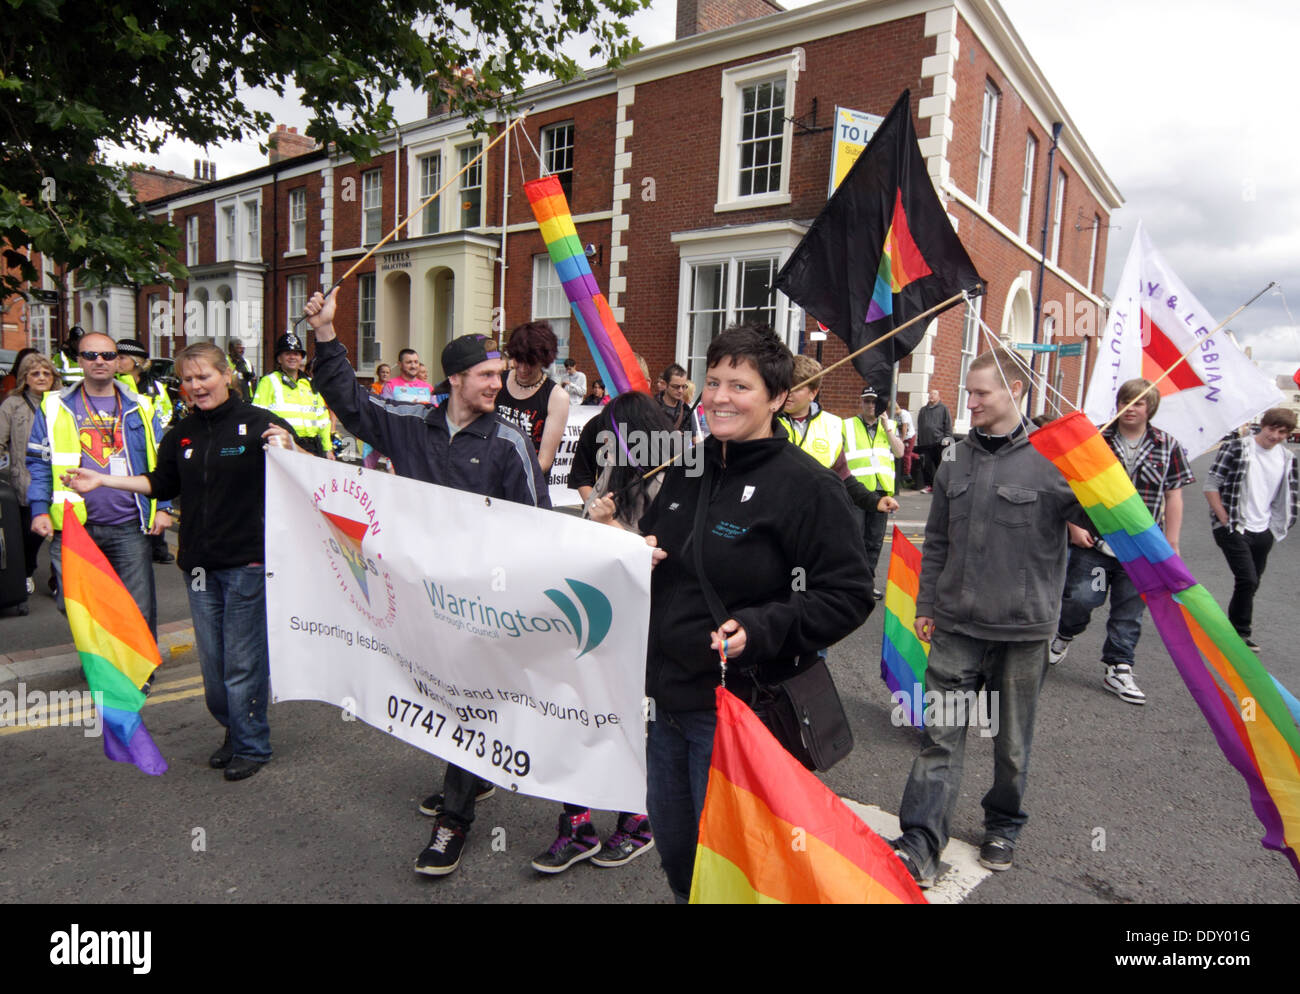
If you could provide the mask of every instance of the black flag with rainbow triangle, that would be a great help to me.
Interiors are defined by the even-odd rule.
[[[911,118],[909,92],[905,90],[777,276],[773,285],[846,342],[853,352],[958,292],[982,293],[984,284],[966,252],[936,194],[918,146]],[[913,350],[924,335],[927,322],[921,322],[853,359],[859,374],[883,396],[888,396],[894,364]]]

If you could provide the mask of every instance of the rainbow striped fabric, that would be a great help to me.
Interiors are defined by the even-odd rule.
[[[1169,544],[1106,442],[1082,412],[1075,412],[1029,435],[1036,449],[1057,466],[1143,596],[1168,651],[1229,761],[1247,781],[1252,805],[1265,830],[1263,846],[1284,853],[1300,876],[1300,726],[1286,694],[1239,637],[1212,596],[1201,586]]]
[[[632,389],[649,393],[650,387],[593,276],[575,228],[568,203],[558,179],[553,175],[524,183],[524,189],[553,263],[602,379],[612,396]]]
[[[701,819],[690,903],[927,903],[888,843],[873,833],[842,801],[784,749],[751,710],[721,686],[716,691],[717,720],[708,789]]]
[[[919,551],[896,525],[892,534],[888,580],[884,602],[886,611],[882,644],[881,675],[895,700],[904,706],[911,725],[918,728],[923,726],[925,672],[928,662],[929,644],[921,641],[915,634],[916,606],[922,557]]]
[[[147,774],[160,775],[168,766],[141,720],[140,710],[146,700],[141,688],[161,662],[157,645],[137,605],[105,557],[75,515],[70,504],[65,504],[62,537],[62,571],[67,617],[90,690],[100,706],[105,756],[117,762],[131,762]]]
[[[865,319],[868,324],[893,313],[893,296],[914,281],[931,274],[931,270],[911,234],[902,200],[902,191],[898,188],[890,225],[884,241],[873,292]]]

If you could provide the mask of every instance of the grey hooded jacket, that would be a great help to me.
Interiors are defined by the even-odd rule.
[[[1030,641],[1052,637],[1058,619],[1068,557],[1067,521],[1083,525],[1087,519],[1061,473],[1032,447],[1023,431],[992,454],[980,446],[973,433],[950,448],[937,473],[925,536],[916,615],[934,618],[937,628],[975,638],[1000,641]]]

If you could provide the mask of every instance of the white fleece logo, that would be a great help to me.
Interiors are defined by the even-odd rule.
[[[746,485],[743,490],[741,498],[742,503],[750,500],[754,493],[756,488],[751,485]]]
[[[247,432],[246,424],[238,424],[238,434],[242,436],[246,436]]]

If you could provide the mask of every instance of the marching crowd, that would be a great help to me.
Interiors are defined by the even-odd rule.
[[[156,631],[153,562],[171,559],[162,536],[178,518],[180,569],[206,582],[187,586],[208,707],[225,734],[209,763],[232,782],[254,775],[270,760],[264,551],[265,445],[289,446],[334,459],[333,419],[363,442],[366,464],[410,478],[536,507],[550,507],[547,481],[572,403],[597,406],[577,445],[569,478],[589,519],[638,533],[654,550],[645,692],[656,708],[647,729],[648,811],[618,813],[614,830],[603,841],[586,807],[565,803],[555,841],[531,863],[540,872],[558,873],[583,860],[613,868],[656,848],[675,898],[688,896],[716,720],[713,695],[725,668],[726,686],[763,715],[777,688],[826,667],[826,650],[860,626],[883,595],[875,580],[887,522],[905,478],[931,496],[917,601],[916,635],[930,646],[925,689],[948,693],[987,690],[998,710],[993,787],[983,799],[985,830],[979,861],[992,870],[1009,869],[1026,815],[1023,804],[1038,696],[1048,669],[1062,659],[1109,595],[1102,685],[1128,704],[1145,703],[1133,673],[1144,602],[1056,469],[1032,447],[1021,403],[1028,384],[1022,361],[1002,348],[975,357],[965,380],[971,432],[955,440],[951,413],[934,389],[914,417],[866,388],[858,415],[843,420],[818,405],[822,368],[813,358],[793,355],[768,328],[728,327],[709,344],[698,405],[684,367],[669,365],[653,397],[629,392],[612,399],[568,360],[558,383],[545,372],[556,359],[556,338],[545,321],[519,325],[503,345],[473,333],[452,340],[440,355],[445,380],[434,386],[416,351],[406,348],[363,387],[333,331],[334,299],[317,293],[306,307],[316,346],[309,375],[304,342],[291,332],[275,341],[275,370],[256,378],[235,341],[226,352],[207,342],[187,346],[174,360],[184,402],[175,411],[166,387],[150,375],[140,342],[75,333],[55,356],[21,354],[0,411],[0,469],[23,516],[26,593],[33,593],[39,545],[49,537],[56,596],[65,513],[82,521]],[[1272,548],[1296,522],[1300,467],[1284,443],[1297,426],[1294,413],[1275,408],[1261,415],[1259,432],[1222,443],[1204,484],[1214,536],[1234,576],[1229,619],[1252,650],[1252,601]],[[919,885],[934,882],[959,791],[967,725],[929,722],[903,791],[895,851]],[[1195,482],[1182,447],[1152,424],[1161,394],[1135,379],[1119,389],[1120,418],[1103,435],[1176,551],[1184,516],[1182,489]],[[478,803],[495,786],[448,762],[440,788],[419,807],[435,821],[415,871],[441,877],[459,866]],[[624,433],[673,438],[684,458],[649,478]]]

